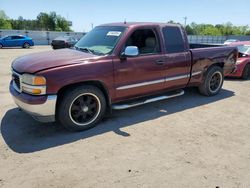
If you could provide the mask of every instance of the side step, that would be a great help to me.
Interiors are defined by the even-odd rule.
[[[184,90],[176,90],[178,91],[174,91],[166,93],[163,95],[153,96],[155,97],[149,98],[149,97],[141,99],[134,100],[126,103],[120,103],[114,104],[112,105],[112,109],[117,110],[121,110],[137,106],[153,102],[167,99],[184,95]]]

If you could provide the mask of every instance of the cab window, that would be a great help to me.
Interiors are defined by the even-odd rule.
[[[137,46],[139,50],[140,55],[152,54],[156,54],[160,52],[159,41],[153,29],[140,29],[135,31],[134,31],[130,37],[128,39],[125,46]]]
[[[179,27],[168,26],[163,28],[163,32],[165,43],[165,45],[167,53],[177,53],[184,52],[185,50],[184,42],[181,31]]]

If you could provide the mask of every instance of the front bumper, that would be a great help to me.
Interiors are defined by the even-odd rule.
[[[35,119],[41,122],[54,122],[55,120],[56,107],[57,95],[38,96],[34,96],[23,93],[20,93],[14,89],[12,82],[11,81],[10,88],[10,92],[12,95],[14,102],[24,111],[29,114]]]

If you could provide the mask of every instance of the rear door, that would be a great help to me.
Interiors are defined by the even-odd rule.
[[[139,50],[140,55],[136,57],[128,57],[125,59],[121,59],[118,57],[114,58],[114,73],[116,92],[117,100],[121,100],[135,97],[145,95],[156,92],[164,88],[165,76],[164,64],[160,63],[164,61],[164,55],[162,51],[158,34],[157,29],[153,27],[141,29],[137,28],[129,33],[124,46],[124,50],[126,46],[137,46]]]
[[[164,88],[169,90],[170,89],[176,89],[185,87],[188,83],[190,77],[191,67],[191,52],[189,51],[189,47],[186,45],[188,44],[187,40],[186,35],[181,28],[182,27],[174,26],[165,26],[162,30],[164,40],[165,52],[165,59],[166,63],[165,72],[165,76],[166,76]]]

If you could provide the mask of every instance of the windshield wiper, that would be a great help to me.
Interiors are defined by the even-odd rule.
[[[91,49],[90,49],[86,47],[79,47],[75,46],[75,49],[78,50],[90,53],[96,55],[103,55],[105,54],[98,51]]]
[[[94,51],[89,49],[89,48],[84,47],[86,48],[84,48],[76,47],[77,51],[79,48],[80,51],[84,51],[89,53],[94,54]]]

